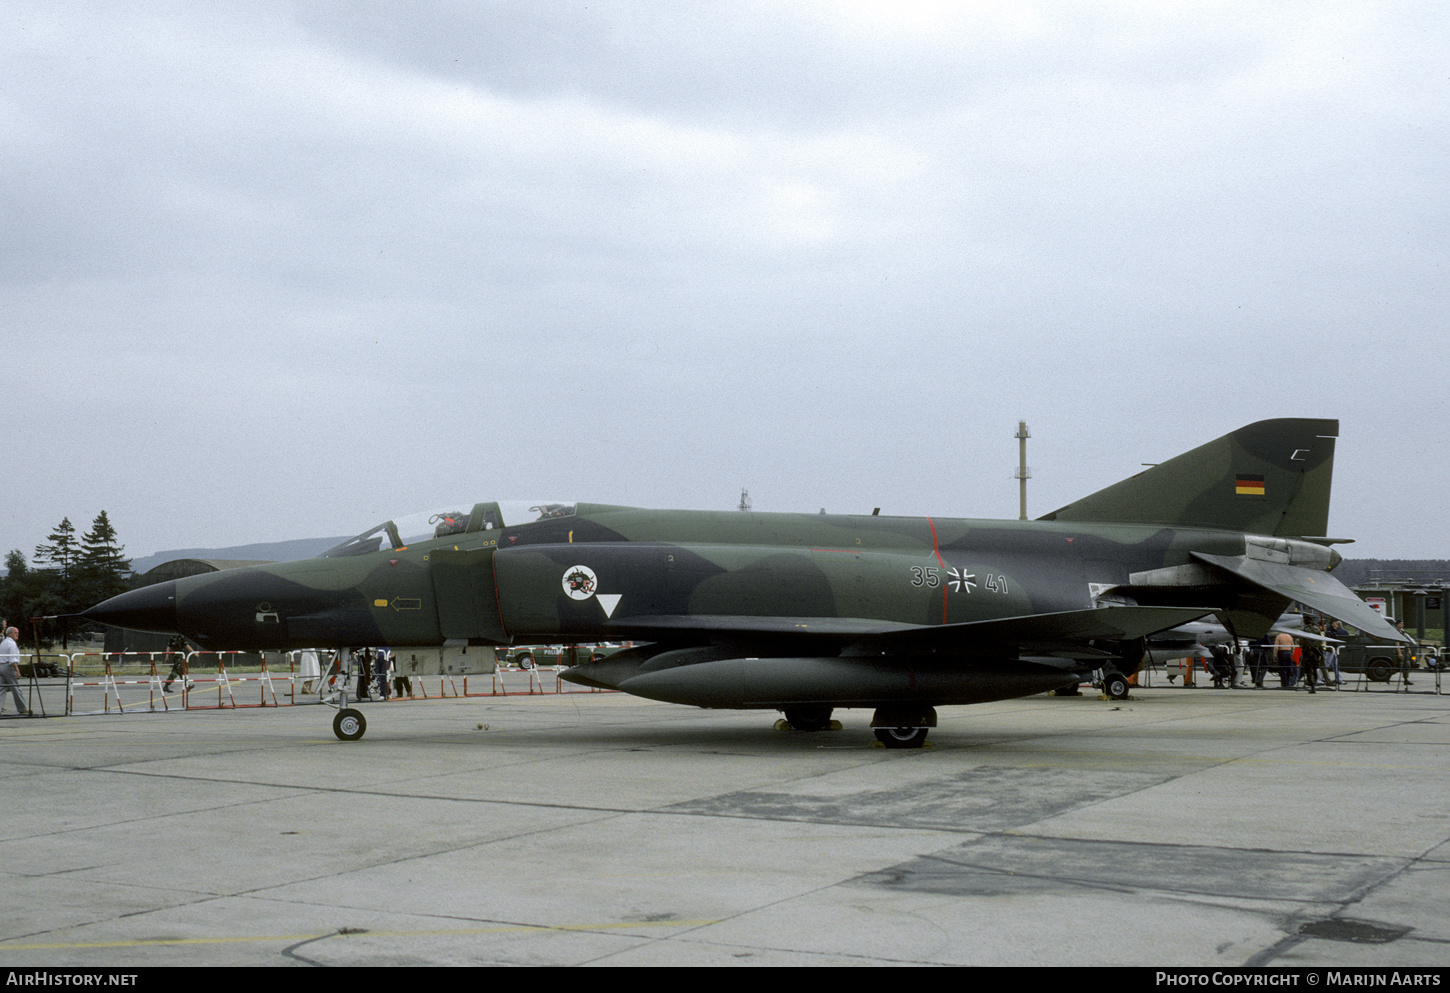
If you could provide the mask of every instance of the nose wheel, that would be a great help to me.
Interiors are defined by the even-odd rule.
[[[346,741],[354,741],[359,739],[364,735],[366,728],[366,721],[364,715],[356,709],[347,708],[339,711],[335,716],[333,723],[333,729],[336,736],[340,739]]]

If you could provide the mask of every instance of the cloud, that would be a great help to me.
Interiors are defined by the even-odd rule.
[[[1375,439],[1372,462],[1346,440],[1338,485],[1374,489],[1379,464],[1441,465],[1445,442],[1381,428],[1385,397],[1415,397],[1423,416],[1444,418],[1434,354],[1445,312],[1445,46],[1429,4],[1283,6],[1240,3],[835,4],[434,3],[402,15],[393,3],[20,5],[0,43],[0,204],[12,222],[0,248],[0,299],[17,394],[16,443],[83,468],[60,483],[27,469],[2,533],[27,550],[58,520],[107,509],[133,551],[345,530],[449,497],[553,495],[681,506],[733,506],[744,483],[764,510],[885,506],[939,514],[1014,515],[1014,422],[1027,416],[1043,452],[1034,486],[1044,510],[1261,416],[1336,416]],[[1450,532],[1407,533],[1384,522],[1415,518],[1406,495],[1377,493],[1385,512],[1333,523],[1387,554],[1443,554]]]

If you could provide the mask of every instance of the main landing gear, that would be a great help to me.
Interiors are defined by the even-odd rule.
[[[1105,695],[1111,699],[1118,700],[1126,700],[1129,695],[1129,685],[1127,677],[1120,672],[1114,670],[1103,673],[1102,688]]]
[[[924,744],[929,730],[924,727],[881,727],[874,729],[875,738],[885,747],[902,749],[909,748],[921,748]]]
[[[875,737],[884,747],[898,749],[922,748],[925,743],[929,729],[937,724],[936,711],[931,707],[909,706],[905,707],[881,707],[876,710],[871,721]],[[817,732],[827,730],[841,730],[840,722],[832,720],[833,708],[823,705],[783,708],[784,720],[777,722],[777,729],[805,732]]]
[[[901,749],[914,749],[924,747],[929,729],[937,726],[937,716],[934,707],[909,706],[905,707],[877,707],[871,722],[877,740],[886,748]]]
[[[817,732],[827,730],[839,730],[839,723],[832,729],[832,708],[828,706],[808,706],[796,708],[787,708],[783,710],[785,722],[795,730],[805,732]]]

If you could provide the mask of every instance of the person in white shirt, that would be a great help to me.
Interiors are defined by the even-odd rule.
[[[18,714],[23,715],[30,714],[19,689],[19,668],[20,654],[16,640],[19,635],[18,629],[12,626],[6,629],[4,639],[0,641],[0,712],[3,712],[6,691],[14,695]]]

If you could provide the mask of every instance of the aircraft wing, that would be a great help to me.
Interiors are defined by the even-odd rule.
[[[1091,646],[1093,642],[1131,640],[1212,614],[1214,609],[1146,606],[1121,606],[1014,617],[945,625],[916,625],[860,618],[798,617],[768,617],[733,615],[684,615],[626,618],[608,625],[636,637],[663,639],[684,634],[749,637],[811,636],[839,641],[865,641],[885,651],[957,651],[970,654],[1022,651],[1082,651],[1086,656],[1105,654]]]
[[[1213,612],[1202,608],[1120,606],[945,625],[901,625],[869,620],[802,617],[755,618],[732,616],[689,616],[652,619],[657,630],[709,635],[724,644],[659,651],[632,649],[568,671],[563,678],[586,685],[614,688],[648,698],[707,707],[785,707],[826,702],[833,706],[885,706],[926,696],[936,702],[981,702],[1064,688],[1077,682],[1075,659],[1098,663],[1116,657],[1117,643],[1181,624]],[[811,647],[810,635],[836,641],[834,645]],[[790,640],[786,632],[807,637]],[[801,654],[789,656],[793,644]]]
[[[1016,644],[1032,644],[1046,641],[1083,643],[1101,640],[1130,640],[1193,621],[1213,613],[1215,608],[1140,606],[1116,606],[1046,614],[1028,615],[1004,619],[941,626],[929,630],[965,639]]]
[[[911,631],[932,630],[932,626],[859,618],[779,616],[681,614],[677,615],[633,616],[608,622],[605,627],[634,637],[662,639],[683,634],[726,635],[745,635],[756,634],[768,636],[796,635],[841,638],[878,637]]]

